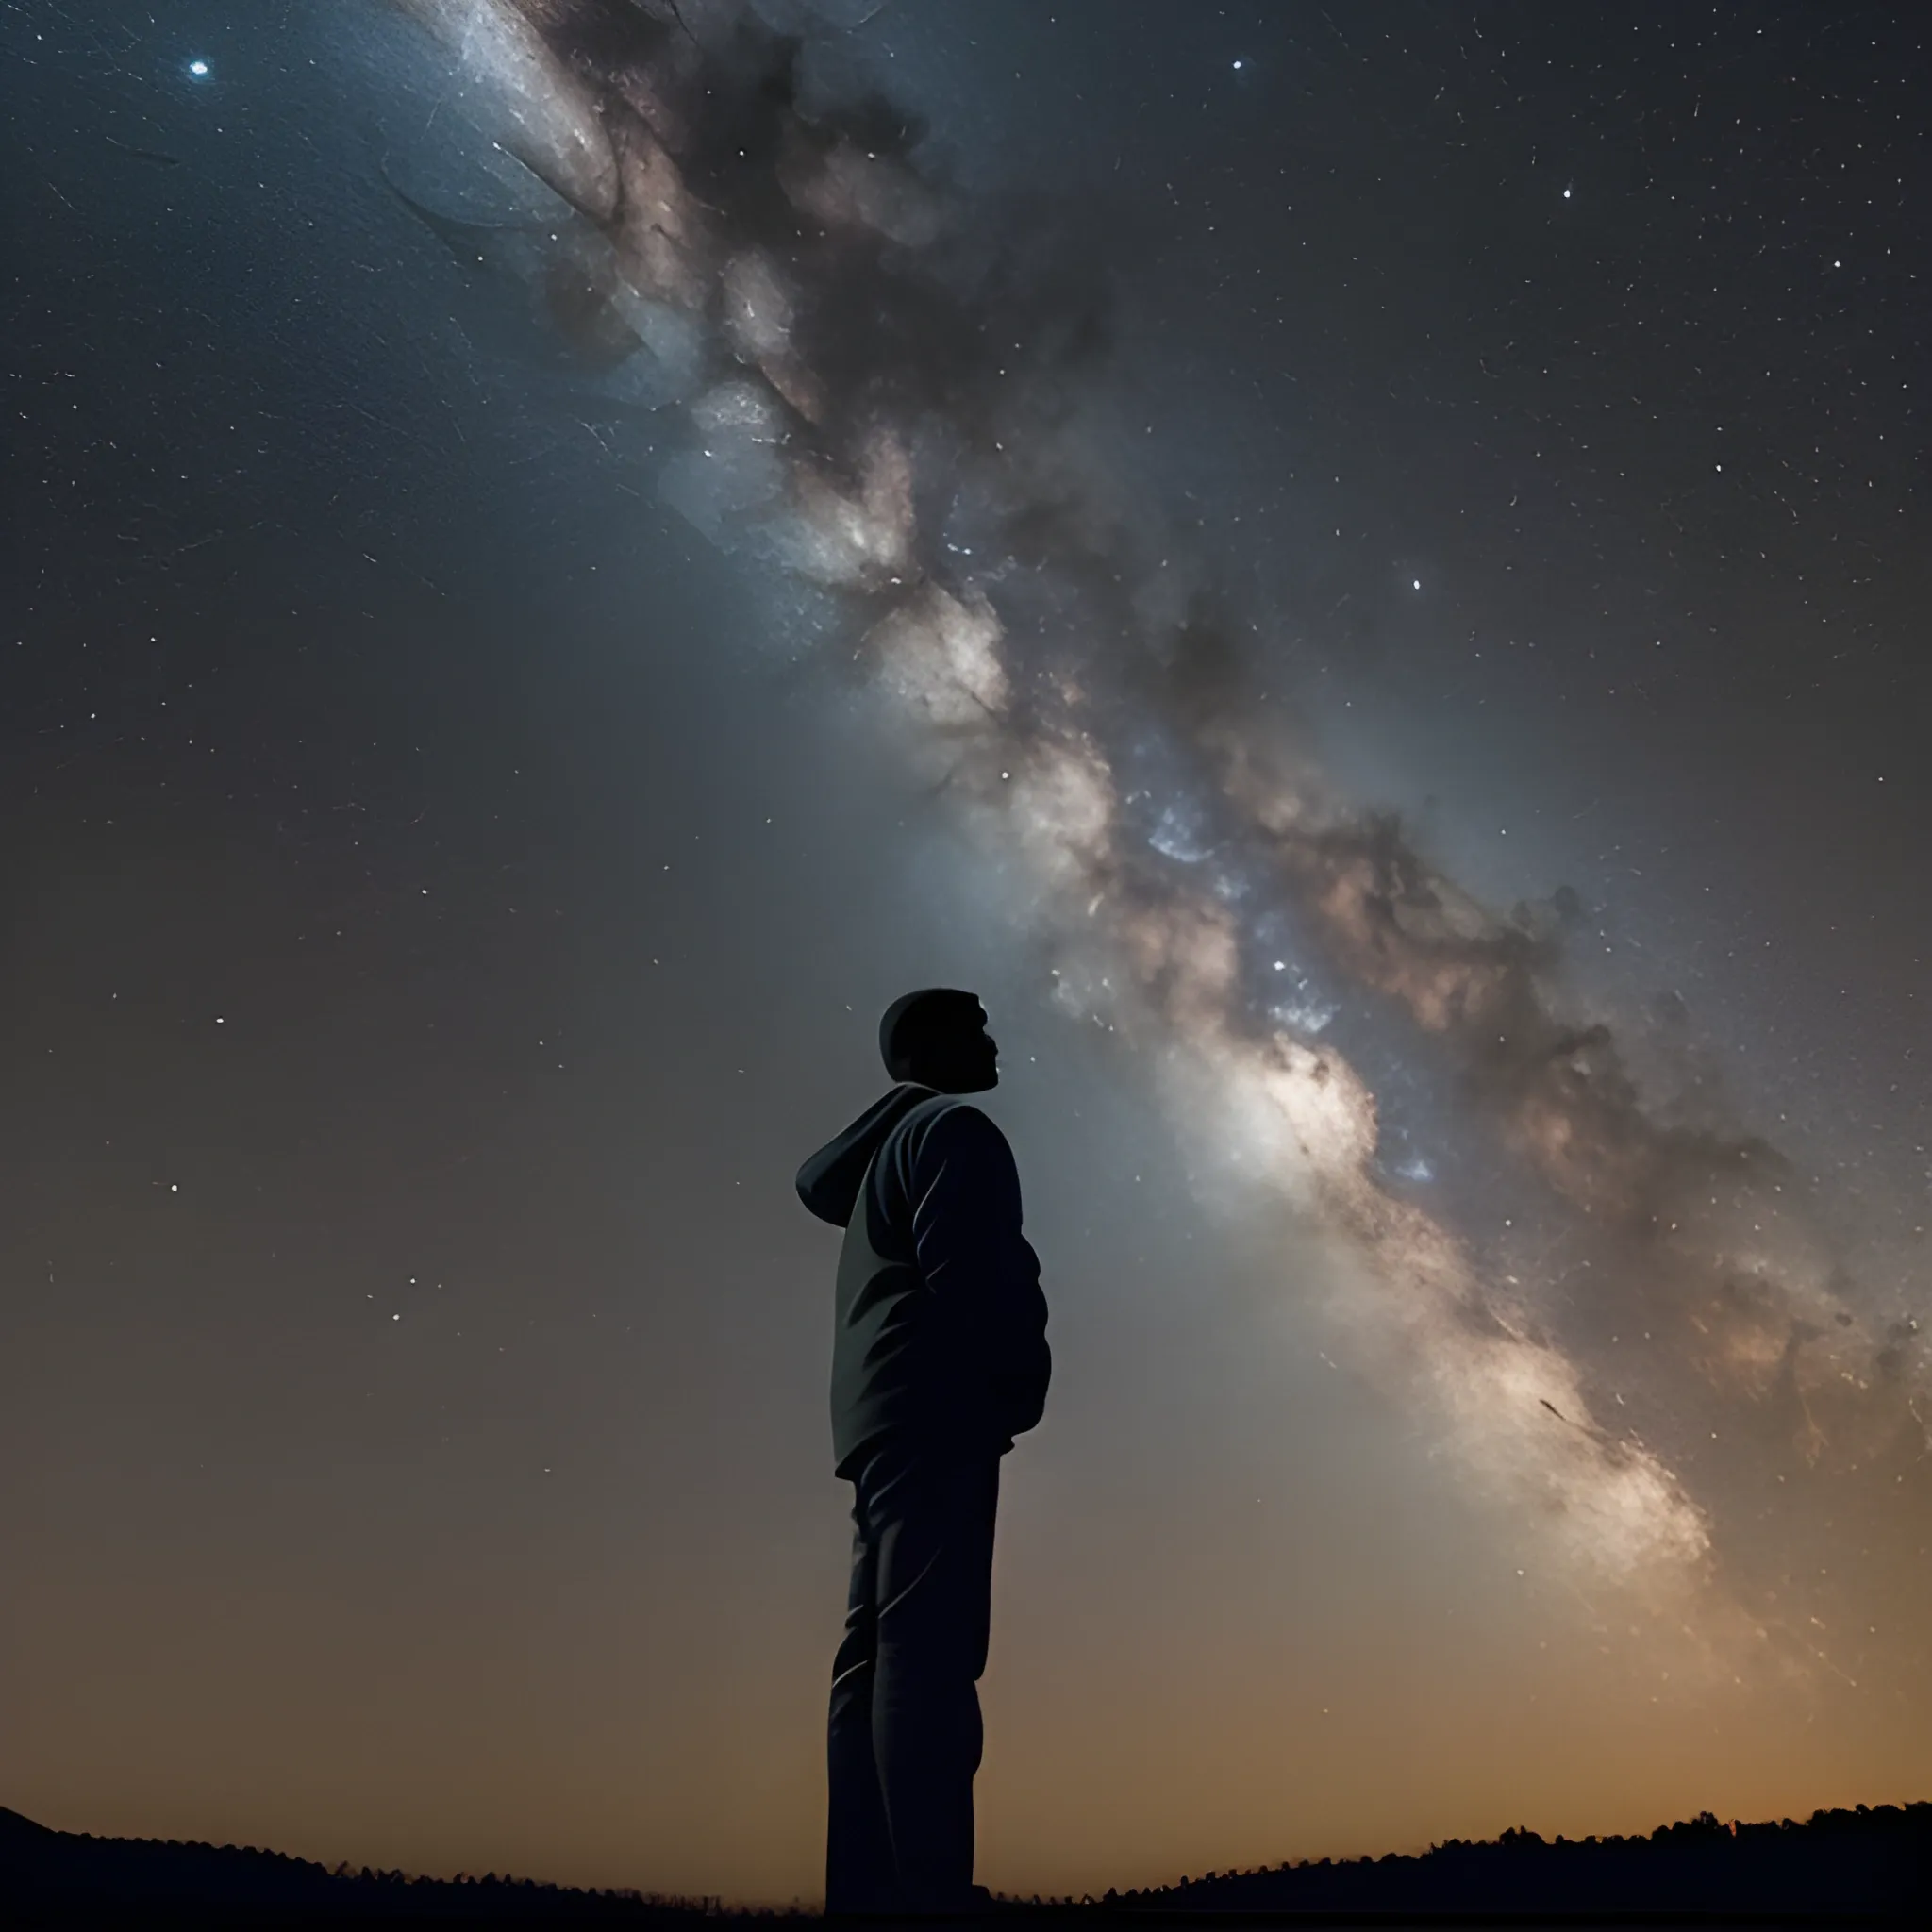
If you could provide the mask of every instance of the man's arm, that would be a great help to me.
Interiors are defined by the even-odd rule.
[[[942,1329],[974,1356],[992,1421],[1006,1439],[1034,1427],[1041,1417],[1051,1373],[1051,1352],[1045,1337],[1047,1307],[1039,1281],[1039,1260],[1024,1235],[1020,1183],[1010,1148],[997,1125],[974,1107],[949,1107],[927,1130],[915,1155],[911,1178],[914,1249],[923,1278],[942,1307]]]

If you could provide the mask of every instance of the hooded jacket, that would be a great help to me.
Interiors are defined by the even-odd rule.
[[[1041,1418],[1052,1367],[1038,1258],[1023,1234],[1019,1177],[1008,1144],[991,1118],[959,1097],[910,1083],[897,1086],[806,1162],[795,1181],[800,1199],[817,1218],[846,1229],[838,1272],[830,1407],[836,1474],[846,1478],[879,1438],[896,1434],[939,1447],[1004,1454]]]

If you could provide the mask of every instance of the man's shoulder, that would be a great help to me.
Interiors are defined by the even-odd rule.
[[[1005,1140],[997,1124],[967,1096],[938,1092],[909,1111],[904,1124],[923,1137],[940,1133],[949,1137]]]
[[[1007,1167],[1012,1163],[1010,1145],[999,1125],[968,1097],[939,1093],[910,1111],[898,1130],[904,1137],[902,1144],[914,1166],[927,1166],[935,1159],[962,1161],[970,1166]]]

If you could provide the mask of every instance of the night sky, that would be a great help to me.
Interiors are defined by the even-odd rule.
[[[0,0],[4,161],[4,1151],[0,1258],[0,1802],[61,1828],[265,1844],[308,1857],[783,1900],[823,1895],[824,1712],[850,1541],[825,1418],[834,1241],[792,1195],[797,1163],[878,1093],[877,1013],[914,985],[970,986],[990,1008],[1057,1364],[1045,1422],[1005,1462],[976,1876],[1007,1891],[1076,1891],[1527,1827],[1574,1835],[1932,1796],[1932,1169],[1927,1141],[1932,541],[1926,414],[1930,63],[1917,8],[1852,5],[1193,4],[1193,0]]]

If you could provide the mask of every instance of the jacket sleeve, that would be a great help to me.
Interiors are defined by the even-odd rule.
[[[1008,1143],[992,1121],[974,1107],[947,1108],[924,1136],[914,1158],[911,1178],[913,1241],[922,1277],[940,1304],[942,1329],[970,1363],[984,1416],[995,1426],[1004,1447],[1041,1421],[1051,1374],[1051,1353],[1045,1335],[1047,1313],[1037,1256],[1024,1237],[1018,1174]]]

